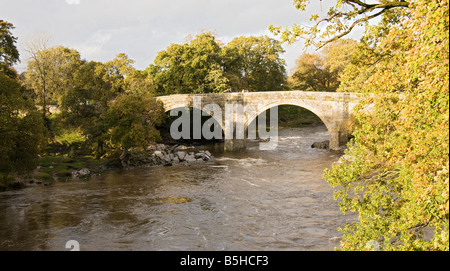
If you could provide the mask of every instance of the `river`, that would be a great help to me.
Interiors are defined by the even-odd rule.
[[[219,146],[208,148],[216,158],[208,163],[188,166],[154,167],[112,172],[83,181],[61,182],[49,187],[32,187],[21,190],[0,193],[0,250],[65,250],[66,241],[77,240],[81,250],[130,250],[134,251],[163,250],[220,250],[332,250],[339,245],[341,234],[337,228],[353,220],[353,216],[344,216],[333,198],[333,189],[322,178],[324,168],[329,168],[340,156],[328,151],[309,148],[313,142],[327,140],[328,132],[324,126],[280,130],[279,145],[275,151],[261,151],[257,142],[252,142],[245,151],[237,153],[222,153]]]

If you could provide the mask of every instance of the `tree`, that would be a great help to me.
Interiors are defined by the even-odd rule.
[[[291,89],[295,89],[307,91],[331,91],[330,86],[331,82],[336,83],[336,79],[335,76],[330,76],[327,72],[323,70],[324,61],[323,57],[319,54],[315,54],[303,53],[296,61],[296,65],[294,68],[295,72],[290,76],[289,81],[289,85]]]
[[[232,88],[237,90],[246,89],[253,91],[272,91],[283,90],[286,85],[286,75],[285,62],[279,55],[285,52],[280,43],[276,40],[266,36],[256,37],[237,37],[225,46],[224,51],[224,58],[225,74],[232,83]]]
[[[281,30],[281,26],[276,27],[272,25],[268,28],[275,34],[281,34],[282,41],[292,43],[301,38],[305,40],[305,45],[309,46],[313,45],[320,48],[349,34],[355,27],[367,25],[373,18],[384,17],[384,18],[404,12],[400,9],[408,9],[410,2],[403,0],[375,0],[374,3],[366,3],[366,1],[356,0],[338,0],[336,6],[331,8],[325,18],[320,18],[319,14],[315,14],[310,17],[310,21],[314,22],[311,27],[306,27],[297,25],[293,25],[291,29]],[[304,11],[310,0],[294,0],[294,6],[299,10]],[[322,27],[325,23],[326,27]]]
[[[126,82],[126,90],[127,92],[131,92],[143,94],[148,93],[153,93],[154,89],[154,81],[150,74],[145,71],[135,70],[127,77]]]
[[[357,50],[355,58],[342,78],[347,83],[357,82],[363,93],[369,93],[356,109],[354,137],[345,155],[324,176],[332,186],[337,187],[335,194],[343,212],[358,212],[359,221],[345,226],[341,250],[358,250],[371,249],[371,244],[377,242],[383,250],[449,250],[449,244],[449,114],[449,31],[449,0],[417,0],[413,2],[401,1],[372,1],[378,4],[367,4],[362,1],[341,1],[328,13],[327,17],[316,22],[328,22],[327,31],[335,36],[319,43],[323,45],[328,41],[342,37],[357,24],[381,15],[382,19],[377,26],[366,26],[366,34]],[[301,30],[290,33],[306,34],[306,38],[321,38],[317,28],[310,31]],[[430,240],[424,238],[425,230],[434,233]],[[305,1],[296,1],[298,7],[304,8]],[[351,11],[342,10],[343,5],[347,5]],[[351,71],[356,71],[353,77],[348,75]],[[355,21],[349,25],[345,24],[351,21]]]
[[[0,173],[25,172],[34,169],[36,165],[38,152],[45,143],[43,139],[45,135],[45,130],[42,119],[37,113],[33,103],[24,99],[21,94],[21,86],[18,78],[11,78],[3,73],[0,73],[0,91],[1,95],[0,104],[0,138],[2,139],[0,142]]]
[[[73,76],[82,63],[79,52],[73,49],[59,46],[46,49],[46,41],[38,40],[33,43],[28,49],[31,59],[28,63],[28,68],[25,77],[25,81],[29,87],[34,90],[38,98],[37,103],[42,106],[43,116],[47,118],[48,112],[48,105],[53,104],[61,105],[68,92],[74,87]]]
[[[104,149],[108,128],[103,116],[108,109],[112,101],[122,92],[125,85],[124,80],[121,73],[111,73],[113,65],[107,66],[101,62],[90,61],[82,64],[73,74],[74,84],[64,96],[61,102],[61,107],[64,117],[66,125],[71,126],[79,127],[87,140],[86,144],[91,147],[94,154],[99,158],[106,153]]]
[[[354,49],[356,45],[356,41],[349,39],[341,39],[329,44],[318,53],[303,53],[297,60],[294,68],[294,72],[289,79],[290,88],[295,89],[299,89],[307,91],[335,91],[339,86],[341,81],[340,78],[345,68],[349,63]]]
[[[154,80],[155,92],[159,95],[194,93],[200,93],[223,92],[228,88],[228,81],[223,74],[220,58],[220,53],[221,49],[214,36],[210,33],[202,33],[184,44],[172,44],[164,51],[159,52],[154,62],[147,70]]]
[[[131,59],[124,53],[119,53],[113,60],[109,61],[104,64],[107,72],[103,80],[110,83],[116,94],[125,92],[128,88],[130,79],[133,75],[137,73],[136,69],[131,65],[135,63],[135,61]]]
[[[135,62],[125,54],[122,53],[117,55],[114,59],[105,63],[90,61],[91,62],[82,61],[81,65],[77,66],[72,75],[72,85],[61,98],[60,102],[60,107],[64,116],[65,124],[80,128],[84,136],[87,138],[86,145],[90,146],[97,157],[100,157],[105,154],[105,144],[108,140],[108,125],[105,117],[111,106],[117,98],[124,94],[145,95],[151,93],[152,82],[147,73],[135,69],[132,65]]]
[[[161,139],[159,132],[156,127],[162,125],[165,119],[164,105],[149,94],[139,94],[133,93],[131,94],[123,94],[115,100],[103,116],[109,128],[107,136],[111,144],[114,148],[122,150],[122,156],[126,154],[129,149],[133,147],[141,147],[145,149],[149,144]]]
[[[2,68],[0,70],[0,157],[0,189],[7,187],[9,183],[4,184],[6,179],[8,181],[12,178],[7,176],[12,173],[25,173],[35,168],[37,161],[37,156],[39,151],[45,144],[45,129],[43,125],[42,119],[37,113],[36,107],[30,100],[26,100],[22,95],[22,89],[17,73],[9,66],[19,61],[19,55],[15,44],[16,38],[12,36],[9,30],[13,28],[12,24],[0,20],[0,59]]]
[[[14,25],[4,20],[0,20],[0,67],[4,73],[8,70],[6,68],[13,65],[19,61],[19,53],[15,45],[17,38],[12,35],[11,30],[14,29]]]
[[[254,91],[274,91],[286,88],[286,78],[285,63],[280,56],[284,51],[278,41],[267,37],[242,37],[236,38],[225,46],[218,42],[211,33],[202,33],[182,45],[172,44],[166,50],[159,53],[154,62],[147,70],[154,81],[155,92],[160,95],[191,93],[218,93],[228,91],[232,89],[237,90],[247,89]]]

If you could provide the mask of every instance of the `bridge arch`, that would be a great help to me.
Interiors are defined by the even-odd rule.
[[[223,118],[218,119],[217,116],[211,115],[210,112],[205,111],[204,108],[202,108],[194,107],[192,103],[180,103],[176,104],[165,104],[164,108],[166,113],[167,113],[175,109],[185,108],[183,109],[191,108],[200,110],[202,113],[202,118],[208,118],[206,117],[213,118],[217,124],[219,124],[221,130],[224,135],[225,132]],[[207,116],[203,116],[203,112],[207,113],[209,115]],[[193,119],[190,119],[192,126]],[[225,112],[221,113],[224,114],[224,113]]]
[[[247,131],[248,127],[259,115],[272,108],[278,106],[288,105],[297,106],[308,110],[320,118],[320,120],[324,123],[327,128],[328,132],[332,128],[332,124],[331,123],[327,118],[320,114],[319,110],[318,110],[312,106],[306,104],[301,102],[291,101],[279,101],[275,102],[271,102],[266,104],[262,106],[261,105],[257,106],[257,108],[256,113],[254,113],[248,116],[244,126]]]

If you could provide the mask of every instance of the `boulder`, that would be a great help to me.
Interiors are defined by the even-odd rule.
[[[193,156],[197,159],[202,159],[202,161],[205,157],[205,154],[203,153],[198,153]]]
[[[126,152],[125,155],[121,156],[119,160],[120,164],[119,167],[124,168],[145,167],[162,165],[177,164],[183,162],[187,165],[191,163],[203,161],[207,161],[213,158],[212,154],[208,151],[202,150],[194,152],[195,148],[183,145],[172,145],[156,144],[148,147],[147,151],[143,152]],[[82,176],[77,172],[72,173],[75,177]]]
[[[87,168],[86,168],[79,170],[78,173],[81,177],[82,176],[90,175],[90,170]]]
[[[184,159],[184,161],[189,162],[187,163],[196,162],[197,160],[195,157],[195,155],[190,153],[191,154],[186,155]]]
[[[155,151],[153,155],[157,157],[161,160],[165,160],[165,156],[162,151],[158,150],[156,151]]]
[[[178,151],[177,154],[179,160],[182,161],[184,160],[186,156],[186,152],[180,151]]]
[[[169,163],[173,160],[172,159],[170,154],[165,154],[164,157],[164,162],[165,160],[168,164]]]
[[[81,170],[72,172],[72,177],[76,178],[88,176],[91,174],[90,170],[86,168],[82,169]]]
[[[176,146],[173,150],[175,152],[181,151],[183,150],[187,150],[188,148],[189,147],[182,145],[178,145],[180,146]]]
[[[311,148],[324,149],[329,149],[329,141],[324,141],[322,142],[314,142],[311,147]]]
[[[157,144],[156,146],[156,150],[159,151],[164,151],[166,148],[167,147],[163,144]]]

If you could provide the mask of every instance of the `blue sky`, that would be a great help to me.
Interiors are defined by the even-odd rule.
[[[15,67],[20,71],[26,69],[27,56],[24,50],[26,40],[31,39],[35,33],[43,33],[51,37],[49,45],[62,45],[78,50],[83,58],[88,60],[105,61],[111,60],[119,53],[123,52],[136,61],[135,68],[145,69],[154,59],[158,52],[165,49],[172,43],[183,43],[187,35],[199,33],[203,30],[214,31],[218,39],[224,42],[230,42],[234,37],[256,35],[271,35],[267,28],[272,24],[287,27],[293,24],[309,25],[309,16],[315,13],[326,14],[330,5],[334,5],[336,1],[323,0],[321,5],[319,0],[311,0],[311,4],[305,12],[296,11],[292,0],[173,0],[169,1],[157,0],[124,0],[0,0],[0,18],[13,23],[16,28],[12,33],[19,39],[17,44],[21,55],[21,63]],[[303,51],[303,43],[300,41],[292,45],[284,45],[286,52],[282,57],[286,60],[288,71],[295,65],[295,60]]]

